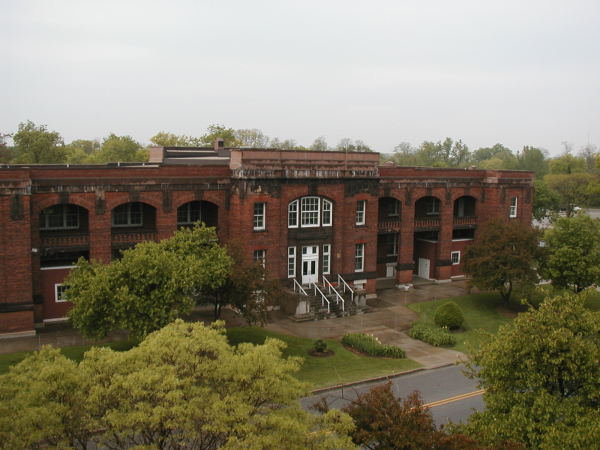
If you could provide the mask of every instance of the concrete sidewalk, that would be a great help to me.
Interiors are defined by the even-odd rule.
[[[427,368],[432,368],[452,364],[463,355],[459,352],[432,346],[410,338],[406,334],[412,322],[418,320],[417,314],[410,310],[405,305],[432,300],[466,295],[466,281],[460,280],[444,283],[436,283],[415,278],[413,285],[407,293],[395,287],[393,280],[378,280],[377,298],[368,300],[368,305],[376,309],[376,312],[326,320],[295,323],[283,311],[272,311],[273,322],[265,326],[266,329],[284,334],[307,338],[340,339],[345,333],[362,332],[370,333],[379,338],[382,343],[400,346],[407,352],[407,357],[418,362]],[[10,353],[37,350],[46,345],[61,347],[92,344],[94,342],[86,340],[67,323],[54,323],[37,330],[37,336],[16,337],[0,339],[0,353]],[[198,308],[191,314],[183,319],[191,321],[202,321],[208,325],[212,320],[212,308]],[[221,313],[227,327],[244,326],[243,320],[228,309]],[[110,334],[103,342],[127,339],[127,331],[120,330]]]

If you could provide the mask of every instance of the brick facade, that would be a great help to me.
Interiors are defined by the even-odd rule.
[[[410,283],[419,272],[419,260],[428,260],[428,278],[443,280],[460,274],[460,266],[452,262],[453,255],[476,237],[482,221],[495,217],[531,223],[534,178],[531,172],[511,171],[397,167],[391,163],[380,166],[378,153],[298,152],[252,149],[206,149],[152,148],[150,164],[0,166],[0,333],[32,332],[34,327],[63,316],[67,306],[56,303],[54,287],[66,271],[54,268],[69,266],[80,256],[108,263],[123,249],[134,247],[138,241],[167,239],[178,228],[178,212],[198,210],[206,224],[216,226],[221,243],[240,238],[248,259],[263,254],[269,276],[288,282],[321,278],[325,267],[327,277],[336,282],[338,275],[374,294],[376,278],[394,276],[398,284]],[[121,224],[114,221],[115,210],[131,223]],[[255,212],[260,211],[263,225],[255,229]],[[357,224],[357,207],[361,206],[360,220]]]

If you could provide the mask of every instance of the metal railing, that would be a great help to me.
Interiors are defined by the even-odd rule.
[[[336,299],[336,303],[339,304],[341,299],[342,307],[342,311],[345,311],[345,301],[344,299],[333,286],[325,276],[323,276],[323,286],[328,288],[328,293],[331,294],[332,292],[335,293]]]
[[[432,218],[428,219],[415,219],[415,228],[424,227],[431,227],[440,226],[441,220],[438,218]]]
[[[298,287],[298,292],[301,293],[306,296],[308,295],[304,289],[298,282],[296,279],[293,279],[294,284],[293,287],[293,291],[296,292],[296,287]]]
[[[454,217],[453,220],[453,225],[476,225],[477,223],[477,217],[475,216],[466,216],[462,217]]]
[[[395,220],[393,221],[388,221],[378,222],[378,229],[381,230],[400,230],[402,225],[402,221],[400,220]]]
[[[345,294],[346,290],[347,289],[348,289],[351,295],[351,302],[354,303],[354,292],[352,289],[344,279],[338,274],[338,284],[339,286],[343,286],[343,291]]]
[[[322,302],[322,306],[324,306],[325,302],[327,302],[327,308],[328,314],[330,311],[330,302],[328,298],[325,295],[319,288],[316,283],[312,282],[309,283],[309,287],[310,289],[311,285],[311,283],[315,290],[315,296],[317,296],[317,292],[320,294]]]
[[[83,235],[76,235],[54,236],[48,236],[40,238],[40,247],[45,247],[76,246],[89,245],[89,234]]]

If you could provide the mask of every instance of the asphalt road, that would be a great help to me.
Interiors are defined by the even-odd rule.
[[[397,396],[403,398],[418,389],[425,404],[430,407],[435,421],[438,426],[447,423],[448,419],[454,422],[467,419],[474,409],[482,411],[484,407],[482,396],[477,386],[477,381],[469,379],[460,372],[465,366],[449,366],[437,369],[420,371],[392,378],[394,390]],[[332,407],[340,408],[346,403],[355,397],[357,393],[366,392],[370,386],[381,383],[373,383],[340,389],[330,390],[321,394],[301,399],[302,406],[306,409],[318,401],[321,397],[326,396]]]

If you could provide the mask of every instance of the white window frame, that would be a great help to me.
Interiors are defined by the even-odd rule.
[[[191,208],[195,201],[185,203],[177,208],[177,224],[180,225],[192,224],[202,220],[202,208],[200,202],[197,203],[199,208],[199,216],[198,220],[191,220]],[[186,220],[182,221],[179,220],[180,209],[185,207]]]
[[[288,278],[295,278],[296,274],[296,247],[288,247]]]
[[[319,227],[321,215],[320,216],[321,202],[319,197],[302,197],[300,200],[300,226],[304,228],[311,227]]]
[[[69,301],[64,297],[64,292],[68,289],[62,289],[63,287],[62,283],[59,283],[55,284],[55,302],[57,303]]]
[[[75,229],[79,229],[79,209],[77,205],[71,204],[57,204],[44,209],[40,213],[40,217],[39,230]],[[62,224],[59,226],[51,226],[48,213],[48,211],[53,208],[59,208],[61,209],[60,213],[55,215],[62,215]],[[68,211],[69,207],[73,207],[75,211],[75,214],[70,214],[76,216],[77,225],[67,225],[67,221]]]
[[[254,263],[258,263],[262,265],[263,269],[266,265],[266,250],[264,249],[260,249],[258,250],[254,250],[254,252],[253,259]]]
[[[399,216],[400,212],[400,201],[396,199],[392,199],[392,200],[388,205],[388,217],[395,217]]]
[[[130,202],[119,205],[112,209],[111,214],[111,227],[136,227],[143,226],[143,203],[139,202]],[[127,224],[115,224],[115,212],[120,213],[118,214],[126,213],[127,220]],[[139,223],[132,220],[132,210],[131,212],[132,205],[139,205]],[[124,208],[128,211],[117,211]],[[134,214],[138,214],[135,211]]]
[[[427,215],[439,215],[440,211],[440,204],[441,204],[440,200],[436,197],[431,197],[431,201],[427,203]]]
[[[266,214],[266,202],[254,202],[253,219],[253,224],[254,230],[265,230]]]
[[[355,272],[363,272],[364,270],[364,251],[365,245],[366,244],[362,243],[360,244],[356,244],[355,247]]]
[[[311,228],[323,226],[332,226],[333,216],[333,202],[316,196],[307,196],[291,201],[288,205],[288,228]]]
[[[461,252],[459,251],[454,251],[452,252],[451,253],[451,257],[452,265],[458,265],[460,264],[460,260]]]
[[[518,198],[516,197],[511,197],[510,204],[510,208],[509,217],[514,218],[518,217],[517,216],[517,212]]]
[[[394,233],[392,234],[388,234],[387,237],[386,248],[387,256],[397,256],[398,254],[399,244],[398,233]],[[393,251],[391,254],[389,251],[391,245],[393,247]],[[392,241],[394,242],[389,242]]]
[[[299,204],[298,200],[293,200],[295,201],[290,202],[288,206],[288,228],[298,228],[298,208]]]
[[[323,199],[322,204],[322,226],[331,226],[332,224],[333,207],[332,202],[329,201],[325,199]]]
[[[324,244],[322,252],[323,252],[323,256],[322,273],[325,274],[330,274],[331,250],[331,245],[327,244]]]
[[[364,225],[365,223],[366,201],[367,200],[359,200],[357,201],[356,212],[356,225]]]

